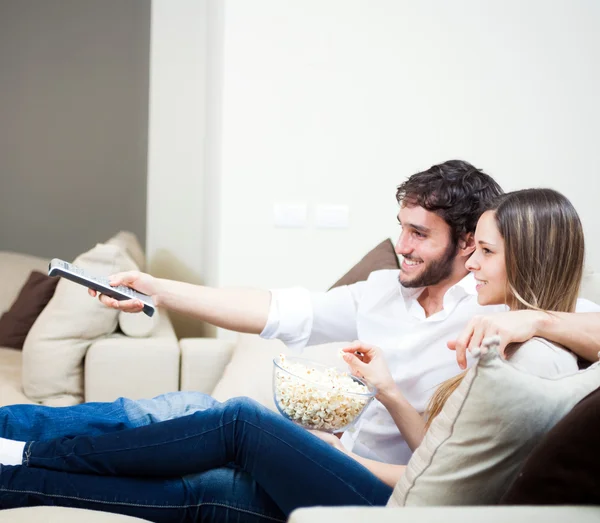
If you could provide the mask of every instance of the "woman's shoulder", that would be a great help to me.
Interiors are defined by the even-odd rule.
[[[535,337],[519,345],[507,361],[515,367],[523,371],[540,377],[551,378],[567,374],[572,374],[578,370],[577,359],[573,353],[562,346],[543,338]]]

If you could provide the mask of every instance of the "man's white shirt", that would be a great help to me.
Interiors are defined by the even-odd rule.
[[[424,412],[428,402],[438,385],[460,372],[456,360],[455,352],[447,349],[447,341],[455,340],[474,315],[493,313],[508,310],[505,306],[478,306],[474,277],[470,274],[448,290],[444,297],[442,310],[428,318],[417,299],[423,289],[406,289],[398,282],[399,270],[383,270],[371,273],[367,281],[318,293],[299,288],[273,290],[268,320],[261,337],[281,339],[289,348],[300,349],[306,346],[336,341],[359,341],[382,348],[394,380],[404,396],[419,412]],[[363,416],[356,430],[344,434],[341,441],[359,455],[387,463],[406,464],[412,453],[386,409],[378,401],[374,401]],[[600,311],[600,307],[586,300],[578,300],[577,310],[583,312]]]

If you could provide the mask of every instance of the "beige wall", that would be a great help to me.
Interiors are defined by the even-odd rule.
[[[132,230],[144,243],[146,231],[146,185],[150,12],[151,3],[144,0],[0,0],[0,249],[20,251],[43,256],[71,259],[97,242],[105,240],[120,229]]]

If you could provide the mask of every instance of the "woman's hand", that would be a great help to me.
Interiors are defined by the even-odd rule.
[[[355,341],[348,347],[342,349],[344,353],[343,358],[350,368],[354,375],[362,378],[378,389],[377,397],[393,395],[392,394],[398,390],[389,370],[381,349],[370,345],[365,344],[359,341]]]
[[[155,296],[158,292],[158,280],[152,276],[138,271],[120,272],[109,277],[109,281],[112,286],[124,285],[144,294],[151,296]],[[141,312],[143,309],[143,303],[139,300],[133,299],[120,301],[103,294],[98,294],[94,289],[88,289],[88,293],[93,297],[99,296],[100,301],[108,307],[120,310],[126,312]]]

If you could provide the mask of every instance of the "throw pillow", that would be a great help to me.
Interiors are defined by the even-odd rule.
[[[502,504],[517,505],[581,505],[585,504],[600,505],[600,492],[598,488],[598,473],[600,469],[600,452],[598,452],[598,435],[600,431],[600,388],[596,390],[577,404],[542,440],[527,459],[516,480],[501,501]]]
[[[58,406],[75,404],[83,401],[83,362],[88,348],[93,342],[116,331],[118,311],[104,306],[98,300],[90,298],[85,287],[61,278],[58,283],[53,297],[35,322],[26,339],[23,349],[23,388],[26,395],[33,400],[48,405]],[[136,263],[120,248],[114,245],[98,244],[94,248],[78,257],[73,263],[99,276],[106,276],[119,271],[137,269]]]
[[[11,308],[0,317],[0,346],[13,348],[21,350],[27,335],[36,320],[54,294],[58,280],[37,271],[32,271],[22,288]]]
[[[481,356],[476,366],[469,371],[455,392],[450,396],[441,412],[433,421],[423,441],[409,462],[405,472],[393,491],[388,506],[424,506],[496,504],[515,478],[520,467],[541,437],[569,412],[578,401],[600,386],[600,364],[596,363],[587,369],[571,375],[555,378],[542,378],[520,371],[499,357],[493,349]]]
[[[215,387],[212,396],[219,401],[224,401],[233,397],[246,396],[255,400],[271,409],[276,410],[273,398],[272,380],[273,360],[281,353],[296,357],[300,357],[332,366],[342,364],[346,367],[343,361],[338,356],[340,348],[349,345],[345,343],[332,343],[307,347],[300,353],[290,350],[279,340],[269,340],[263,339],[256,335],[240,334],[231,359],[224,371],[222,377]]]
[[[109,245],[115,245],[123,249],[135,263],[140,271],[145,271],[146,267],[146,259],[144,251],[138,239],[134,233],[127,231],[120,231],[105,243]]]
[[[334,283],[330,289],[341,286],[367,280],[370,273],[377,270],[391,269],[399,269],[399,265],[398,258],[395,252],[394,246],[390,239],[386,239],[379,244],[366,254],[363,258],[335,283]]]

